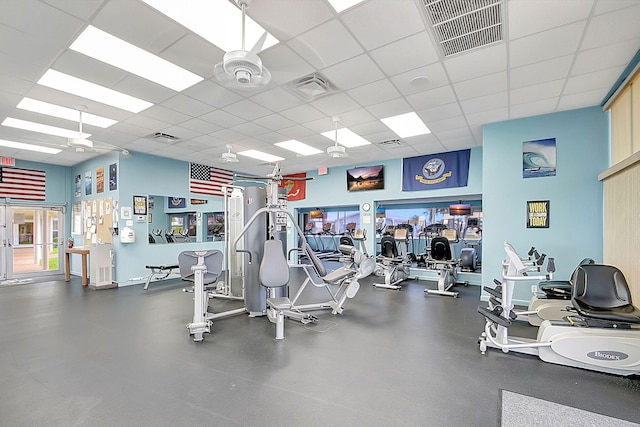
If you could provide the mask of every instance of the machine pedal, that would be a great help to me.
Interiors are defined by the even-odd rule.
[[[489,298],[489,302],[493,305],[493,307],[501,306],[502,304],[500,300],[492,296]]]
[[[495,297],[497,298],[501,298],[502,296],[501,290],[499,291],[493,288],[487,287],[488,286],[483,286],[483,290]]]
[[[505,318],[501,316],[502,312],[502,307],[497,307],[492,310],[490,310],[487,308],[479,306],[477,310],[481,315],[492,322],[504,327],[509,327],[511,324],[511,320]]]

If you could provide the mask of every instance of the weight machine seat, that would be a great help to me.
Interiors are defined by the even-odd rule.
[[[264,253],[259,270],[259,279],[261,284],[268,288],[275,288],[285,286],[289,283],[289,266],[283,251],[282,241],[278,240],[266,240],[264,244]]]
[[[539,282],[539,289],[545,294],[548,299],[560,299],[567,300],[571,299],[572,295],[572,288],[571,281],[552,280],[548,281],[543,281]],[[594,260],[590,258],[584,258],[579,264],[578,266],[593,264],[595,264]]]
[[[398,254],[395,238],[389,235],[386,235],[381,238],[380,245],[381,243],[381,256],[388,258],[398,258]]]
[[[574,271],[571,281],[573,286],[572,303],[577,312],[587,320],[591,319],[606,322],[616,322],[632,324],[640,324],[640,310],[633,306],[628,285],[622,272],[614,266],[588,264],[580,266]]]
[[[432,239],[431,244],[431,256],[434,260],[441,261],[451,261],[452,257],[451,249],[449,241],[446,237],[441,236],[437,236]]]
[[[343,279],[355,273],[355,270],[345,267],[341,267],[328,273],[323,262],[309,246],[310,245],[305,245],[303,249],[309,260],[316,274],[324,283],[319,285],[321,286],[325,283],[330,284],[334,284],[338,283]],[[316,282],[312,280],[313,286],[319,286]]]
[[[210,284],[215,282],[222,272],[224,254],[219,250],[209,250],[207,251],[184,251],[179,254],[178,259],[180,274],[183,280],[191,281],[195,281],[195,273],[192,269],[192,267],[198,264],[198,259],[201,255],[204,260],[204,265],[206,266],[206,270],[203,275],[203,284],[205,285]]]

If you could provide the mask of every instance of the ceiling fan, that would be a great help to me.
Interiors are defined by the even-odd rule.
[[[234,163],[239,161],[237,158],[236,154],[231,152],[232,145],[230,144],[226,144],[227,152],[222,154],[220,158],[218,160],[223,163]]]
[[[250,89],[260,87],[268,84],[271,79],[271,74],[267,68],[263,65],[261,60],[257,54],[262,49],[268,33],[266,31],[249,51],[245,50],[245,29],[246,9],[253,0],[237,0],[238,5],[242,11],[242,46],[240,50],[235,50],[227,52],[223,57],[223,61],[215,65],[214,70],[214,75],[217,80],[226,86],[238,89]]]
[[[93,149],[93,141],[85,138],[84,137],[82,126],[83,124],[82,118],[83,112],[87,111],[87,107],[83,106],[77,106],[76,109],[79,113],[79,133],[78,137],[68,138],[67,143],[68,147],[74,147],[77,152],[82,152],[88,149]]]
[[[334,123],[335,132],[334,145],[327,148],[326,152],[333,158],[337,158],[348,157],[348,154],[346,153],[346,149],[343,145],[338,145],[338,124],[341,117],[334,116],[332,119]]]

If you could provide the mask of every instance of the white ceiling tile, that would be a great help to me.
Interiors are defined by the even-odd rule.
[[[463,116],[459,103],[455,102],[449,104],[441,105],[434,108],[421,109],[416,111],[417,113],[423,120],[427,124],[432,121],[442,120],[459,116]]]
[[[432,42],[426,31],[423,31],[418,33],[371,51],[370,54],[384,73],[390,76],[401,73],[429,64],[439,61],[438,53],[434,47]]]
[[[449,104],[457,101],[456,96],[451,86],[445,86],[417,93],[406,97],[407,100],[414,110],[422,110],[432,108],[441,105]]]
[[[469,114],[465,115],[470,126],[480,125],[498,122],[504,121],[508,119],[508,108],[500,108],[493,110],[488,110],[476,113]]]
[[[525,117],[530,117],[548,113],[555,110],[559,97],[554,98],[549,98],[528,103],[510,106],[509,112],[510,110],[509,118],[513,119]]]
[[[174,136],[179,139],[185,141],[198,136],[202,135],[202,132],[196,131],[179,126],[171,126],[162,129],[162,133],[168,134]]]
[[[377,104],[367,107],[367,110],[376,118],[380,119],[392,116],[409,112],[414,111],[414,110],[407,102],[407,101],[401,98],[397,98],[399,99],[392,100]]]
[[[396,89],[387,79],[383,79],[376,82],[371,83],[348,91],[347,94],[362,106],[368,106],[374,104],[383,102],[400,97],[400,93]]]
[[[601,88],[605,90],[605,94],[611,88],[623,71],[625,67],[621,66],[619,67],[611,68],[577,76],[572,76],[568,78],[564,89],[563,94],[572,94],[580,92],[588,92],[592,90]]]
[[[271,144],[274,144],[278,142],[282,142],[288,140],[282,134],[275,132],[268,132],[261,135],[259,135],[255,136],[255,139],[264,142]]]
[[[557,98],[562,92],[565,81],[563,79],[529,86],[512,90],[510,96],[510,103],[513,105],[532,102],[549,98]]]
[[[296,125],[291,127],[279,130],[279,132],[285,136],[290,139],[298,139],[308,137],[312,135],[316,135],[318,133],[304,126],[300,125]]]
[[[201,119],[222,127],[230,127],[246,121],[242,119],[223,110],[216,110],[209,113],[204,114],[199,117]]]
[[[211,111],[211,106],[188,96],[179,93],[163,103],[163,106],[190,116],[196,117]]]
[[[505,43],[499,43],[464,53],[448,58],[443,61],[447,72],[452,82],[456,82],[495,73],[507,69],[507,49]]]
[[[304,32],[309,30],[334,17],[333,11],[326,2],[291,0],[279,0],[275,2],[265,1],[257,1],[252,3],[250,8],[247,9],[247,14],[263,26],[268,31],[281,41],[285,41]]]
[[[278,44],[260,53],[260,57],[264,65],[268,68],[272,75],[271,85],[281,85],[298,79],[315,71],[315,69],[289,46],[282,44]],[[303,51],[313,58],[318,54],[314,51],[306,48]],[[320,58],[316,58],[316,62],[321,62]]]
[[[637,0],[620,0],[612,1],[604,0],[600,0],[595,3],[594,15],[597,15],[610,12],[616,10],[629,7],[637,6],[638,4]]]
[[[359,108],[344,113],[340,113],[340,122],[346,126],[351,127],[360,124],[370,122],[377,119],[364,109]]]
[[[363,53],[363,49],[342,24],[338,21],[332,20],[317,27],[305,33],[288,43],[300,55],[312,65],[319,69],[327,67],[349,58]],[[312,51],[307,47],[313,46]]]
[[[466,100],[460,102],[463,112],[467,115],[487,110],[494,110],[507,107],[508,103],[508,92],[503,92]]]
[[[245,99],[232,104],[225,107],[225,111],[242,118],[246,120],[252,120],[268,115],[272,113],[271,111],[249,100]]]
[[[187,129],[204,134],[211,133],[220,129],[220,127],[207,121],[197,118],[193,118],[191,119],[180,123],[180,126]]]
[[[56,60],[50,68],[96,84],[110,88],[112,88],[127,76],[127,73],[120,69],[109,65],[74,51],[66,50]]]
[[[459,116],[447,119],[438,121],[431,121],[426,124],[432,132],[437,134],[439,138],[442,132],[448,131],[457,130],[461,128],[466,130],[468,125],[464,116]]]
[[[529,35],[558,27],[581,20],[585,20],[588,16],[593,6],[593,0],[566,0],[558,1],[554,0],[516,1],[508,1],[508,27],[509,37],[513,40]]]
[[[373,49],[426,29],[416,2],[410,1],[371,0],[359,6],[342,14],[342,20],[366,49]]]
[[[251,97],[251,101],[252,101],[272,111],[276,112],[291,108],[305,103],[301,99],[281,87],[275,87]]]
[[[595,90],[562,96],[558,103],[557,109],[560,111],[599,105],[608,91],[608,90],[601,89],[599,90]]]
[[[294,126],[296,123],[278,114],[272,114],[267,116],[266,116],[253,120],[253,122],[270,130],[276,131],[282,129],[289,127]]]
[[[221,130],[208,134],[212,137],[226,142],[233,142],[247,139],[247,137],[240,133],[233,131],[229,129],[221,129]]]
[[[571,75],[576,75],[588,73],[616,66],[626,66],[629,62],[629,58],[632,58],[638,48],[638,40],[628,40],[623,42],[598,48],[582,51],[577,54],[573,65],[571,69]]]
[[[207,80],[205,80],[183,91],[182,93],[209,105],[217,108],[221,108],[242,99],[242,97],[227,89],[217,84]]]
[[[322,70],[322,74],[328,78],[338,90],[347,90],[373,82],[385,77],[378,67],[368,55],[360,55]]]
[[[361,106],[358,104],[345,93],[337,93],[335,94],[323,97],[311,102],[311,105],[328,116],[343,114],[344,112],[353,110]]]
[[[280,114],[289,119],[293,121],[298,123],[302,123],[306,122],[320,118],[324,116],[324,114],[315,108],[308,104],[304,104],[287,110],[281,111]]]
[[[185,114],[183,114],[160,105],[155,105],[143,111],[141,115],[152,118],[156,120],[161,121],[172,124],[178,124],[186,121],[190,119],[191,117]]]
[[[640,42],[640,25],[637,24],[640,22],[640,4],[636,3],[636,7],[630,7],[594,17],[592,18],[588,27],[581,46],[582,49],[588,49],[613,44],[631,39]]]
[[[510,79],[509,84],[511,89],[514,89],[545,82],[565,78],[569,75],[569,71],[573,61],[574,55],[567,55],[561,57],[524,66],[510,69]]]
[[[517,67],[534,63],[558,57],[573,53],[578,46],[583,33],[585,22],[578,22],[578,23],[567,25],[512,41],[509,44],[509,58],[510,66]]]
[[[441,63],[438,63],[422,67],[391,77],[391,80],[398,89],[404,95],[408,95],[449,85],[450,81],[445,69]]]
[[[507,90],[507,74],[506,70],[501,72],[492,74],[473,79],[462,81],[454,84],[454,88],[457,98],[461,100],[487,95],[497,92],[502,92]]]
[[[217,63],[222,62],[223,56],[225,52],[214,45],[195,35],[189,34],[182,37],[158,54],[160,57],[176,65],[186,69],[206,79],[214,76],[214,68]]]
[[[264,134],[269,132],[269,130],[252,122],[245,122],[229,128],[231,130],[242,134],[251,137]]]

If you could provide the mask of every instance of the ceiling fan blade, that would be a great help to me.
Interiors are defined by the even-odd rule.
[[[265,41],[267,37],[268,33],[265,31],[252,48],[249,52],[249,54],[252,54],[257,55],[262,49]]]

